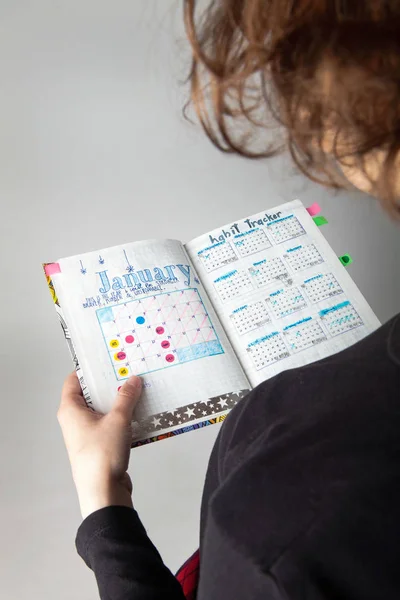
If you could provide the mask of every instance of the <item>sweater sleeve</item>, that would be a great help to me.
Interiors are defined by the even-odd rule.
[[[149,538],[135,510],[127,507],[119,506],[110,506],[94,512],[85,519],[79,528],[76,538],[76,546],[78,553],[87,565],[95,574],[101,600],[158,600],[164,598],[172,600],[185,600],[180,584],[164,564],[159,553]]]

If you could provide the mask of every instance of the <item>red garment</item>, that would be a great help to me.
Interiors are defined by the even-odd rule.
[[[182,587],[186,600],[195,600],[196,598],[198,584],[199,574],[199,550],[197,550],[182,566],[177,572],[176,577]]]

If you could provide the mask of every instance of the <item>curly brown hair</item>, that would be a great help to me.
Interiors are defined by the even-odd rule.
[[[400,164],[400,0],[209,0],[204,9],[204,2],[184,0],[185,25],[192,48],[193,60],[190,76],[192,100],[201,123],[213,143],[221,150],[252,158],[270,157],[287,148],[299,169],[313,180],[334,187],[345,187],[347,178],[358,179],[359,185],[376,194],[391,212],[400,214],[400,176],[395,176]],[[273,142],[265,132],[266,128],[275,129]]]

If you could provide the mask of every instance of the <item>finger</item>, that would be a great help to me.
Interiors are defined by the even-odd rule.
[[[120,389],[117,395],[112,411],[121,413],[127,420],[131,421],[132,419],[133,411],[140,397],[142,389],[142,382],[140,377],[134,376],[127,380]]]
[[[82,408],[86,408],[86,405],[79,382],[76,372],[72,372],[66,379],[64,383],[61,395],[61,400],[59,410],[59,416],[67,410],[70,411],[75,409],[81,410]]]
[[[122,478],[121,482],[123,486],[127,489],[130,494],[132,494],[133,488],[132,479],[131,481],[130,475],[126,472],[125,472]]]

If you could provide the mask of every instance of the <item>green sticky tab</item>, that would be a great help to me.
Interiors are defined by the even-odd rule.
[[[340,255],[339,259],[343,266],[348,267],[346,266],[350,265],[353,261],[352,257],[349,254],[345,254],[341,256]]]
[[[323,216],[316,216],[312,218],[314,222],[317,226],[321,226],[328,223],[328,220]]]

